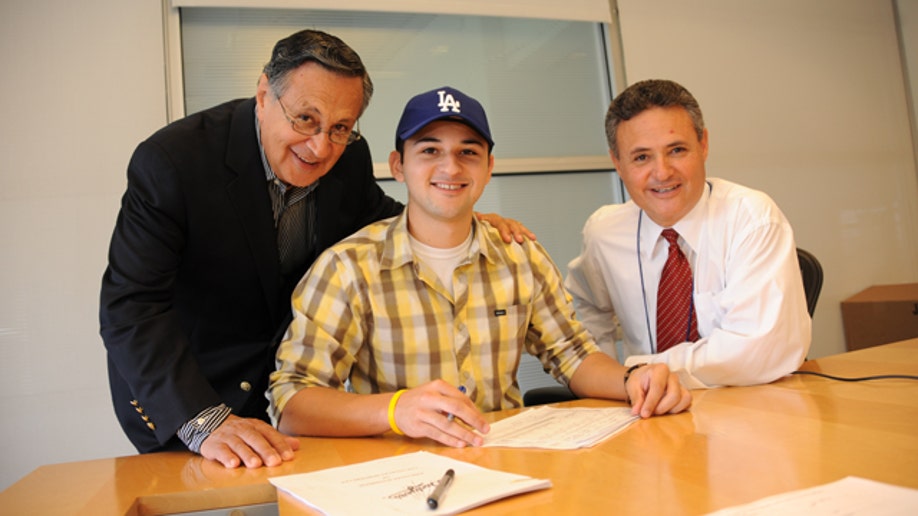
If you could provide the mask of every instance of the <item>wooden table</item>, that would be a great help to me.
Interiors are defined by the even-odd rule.
[[[701,514],[779,493],[819,485],[853,475],[918,489],[918,380],[881,380],[855,383],[835,381],[808,375],[792,375],[769,385],[696,391],[693,409],[688,413],[639,421],[624,432],[592,448],[574,451],[502,449],[453,449],[390,435],[373,438],[303,438],[296,460],[276,468],[229,470],[189,453],[164,453],[42,466],[0,494],[0,514],[160,514],[277,501],[282,514],[307,514],[307,508],[287,494],[276,495],[268,477],[305,472],[425,449],[486,467],[552,480],[553,488],[502,500],[477,509],[470,514],[524,513],[528,516],[597,513],[642,514]],[[843,376],[862,376],[892,373],[918,375],[918,338],[809,361],[801,369]],[[621,406],[613,401],[583,400],[569,403],[578,406]],[[489,415],[493,421],[515,412],[507,411]]]

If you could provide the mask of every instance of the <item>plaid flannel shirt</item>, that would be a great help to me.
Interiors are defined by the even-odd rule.
[[[561,274],[541,245],[533,241],[505,244],[496,230],[474,219],[474,235],[468,258],[453,272],[453,295],[442,285],[434,272],[414,258],[409,241],[406,213],[370,225],[322,253],[293,293],[293,319],[277,353],[277,370],[271,376],[268,395],[272,420],[276,423],[287,402],[300,389],[315,386],[349,389],[357,393],[379,393],[414,387],[437,378],[466,387],[468,395],[483,412],[522,406],[522,399],[516,375],[522,352],[532,353],[555,378],[566,384],[587,354],[600,351],[587,331],[575,320],[571,298],[563,288]]]

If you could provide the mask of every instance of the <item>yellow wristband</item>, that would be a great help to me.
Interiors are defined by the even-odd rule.
[[[391,398],[388,407],[388,419],[390,427],[392,431],[399,435],[404,435],[404,433],[398,426],[395,419],[395,409],[397,402],[400,397],[405,391],[405,389],[397,391]]]

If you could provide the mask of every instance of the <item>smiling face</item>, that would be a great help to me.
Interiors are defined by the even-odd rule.
[[[619,157],[610,152],[613,162],[632,199],[654,222],[664,227],[671,227],[689,212],[701,198],[706,178],[704,165],[708,151],[708,137],[706,129],[700,141],[688,112],[682,107],[655,107],[646,110],[630,119],[619,124],[616,139]]]
[[[348,77],[332,72],[314,62],[308,62],[288,74],[283,92],[278,92],[280,99],[271,88],[265,75],[261,76],[256,94],[257,114],[260,126],[262,144],[269,164],[278,178],[288,184],[296,186],[308,186],[326,174],[334,165],[345,150],[346,145],[330,142],[328,132],[331,128],[355,127],[363,102],[363,80],[359,77]],[[309,136],[294,131],[283,109],[292,118],[310,117],[321,122],[321,130],[318,134]]]
[[[470,229],[475,205],[490,179],[494,163],[493,155],[489,155],[487,141],[479,133],[463,123],[446,120],[431,122],[405,141],[402,155],[396,150],[390,154],[389,163],[393,178],[407,185],[409,200],[407,207],[408,213],[409,229],[414,236],[423,242],[436,247],[451,247],[462,242]]]

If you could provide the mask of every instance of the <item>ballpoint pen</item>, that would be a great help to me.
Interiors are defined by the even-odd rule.
[[[441,500],[454,479],[455,474],[453,469],[448,469],[441,479],[432,493],[427,499],[427,504],[430,509],[437,509]]]

